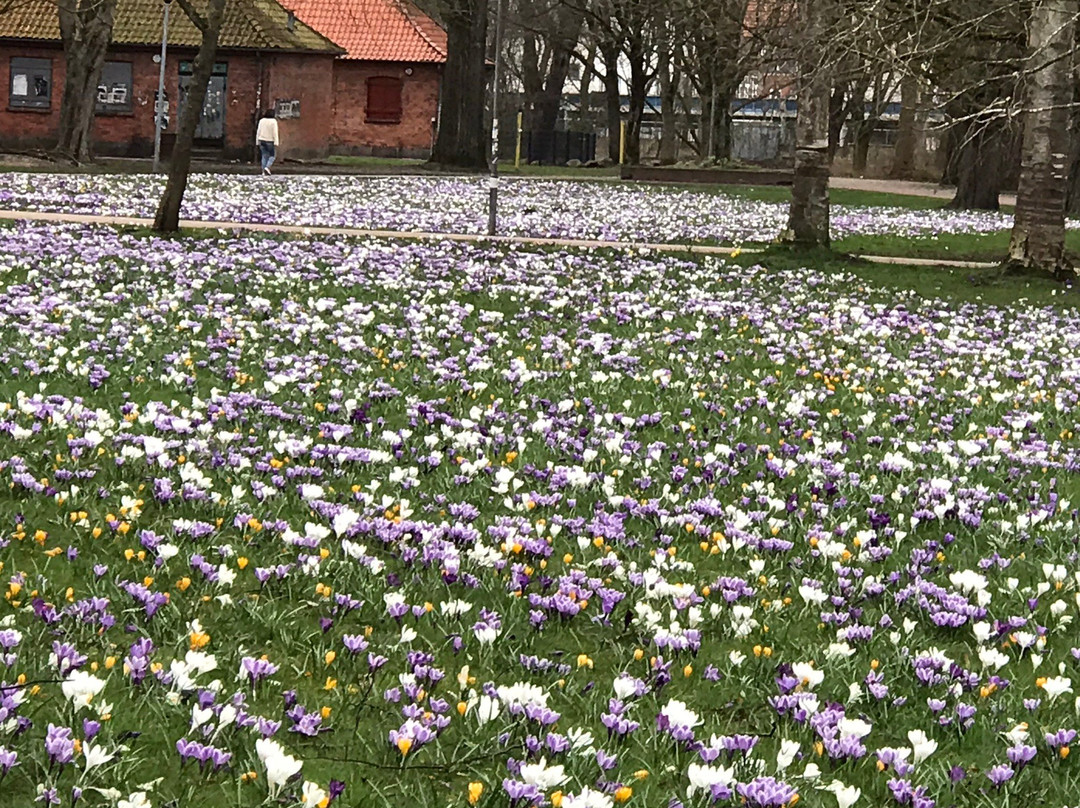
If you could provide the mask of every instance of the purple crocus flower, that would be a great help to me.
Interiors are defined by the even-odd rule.
[[[13,768],[18,765],[18,754],[15,750],[10,750],[0,745],[0,779]]]
[[[1008,765],[1004,764],[1000,764],[991,768],[987,773],[988,778],[996,788],[1000,788],[1006,782],[1015,776],[1016,771]]]
[[[1007,750],[1007,756],[1011,764],[1017,767],[1018,770],[1021,769],[1036,756],[1037,752],[1036,747],[1024,744],[1019,744],[1012,747]]]
[[[252,687],[258,682],[273,675],[278,672],[279,667],[265,658],[245,657],[241,660],[240,670],[237,679],[247,678]]]
[[[65,727],[58,727],[51,723],[48,726],[44,744],[51,763],[61,765],[71,762],[74,757],[75,746],[71,728]]]
[[[796,793],[796,789],[781,781],[777,781],[772,777],[759,777],[748,783],[740,784],[736,787],[737,793],[746,800],[746,805],[750,808],[780,808],[787,805]]]

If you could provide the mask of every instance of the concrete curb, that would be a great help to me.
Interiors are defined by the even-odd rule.
[[[181,220],[181,227],[189,229],[216,230],[239,232],[409,240],[446,241],[468,243],[497,243],[514,245],[648,251],[723,256],[764,254],[764,250],[757,247],[729,247],[705,245],[528,237],[524,236],[491,236],[472,234],[382,230],[254,223]],[[0,220],[115,226],[152,227],[154,221],[148,218],[4,210],[0,210]],[[975,262],[866,255],[857,255],[859,259],[878,264],[969,269],[992,269],[996,264]]]

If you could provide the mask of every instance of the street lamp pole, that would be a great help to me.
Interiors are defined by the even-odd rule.
[[[172,0],[164,0],[163,22],[158,89],[155,107],[155,125],[153,171],[156,175],[160,170],[162,127],[164,119],[165,101],[164,93],[165,89],[167,48],[170,10]]]
[[[493,116],[489,187],[489,209],[488,236],[496,235],[499,183],[498,163],[499,159],[499,95],[502,67],[503,25],[503,0],[496,0],[495,64],[494,69],[492,105]]]

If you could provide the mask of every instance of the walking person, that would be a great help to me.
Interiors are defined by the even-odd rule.
[[[278,124],[274,110],[270,109],[263,114],[258,126],[256,138],[260,153],[263,175],[271,175],[270,169],[276,158],[276,150],[280,143],[280,138]]]

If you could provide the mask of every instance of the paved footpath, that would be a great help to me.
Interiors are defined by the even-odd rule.
[[[956,188],[932,183],[883,179],[832,176],[830,180],[830,188],[896,194],[904,196],[915,196],[932,198],[947,202],[953,199],[956,193]],[[1000,206],[1016,206],[1016,195],[1012,193],[1002,193],[999,197]]]
[[[519,236],[490,236],[473,234],[382,230],[254,223],[181,220],[181,227],[191,229],[303,235],[341,236],[345,237],[443,241],[474,243],[497,243],[553,247],[627,249],[723,256],[764,253],[763,249],[755,247],[728,247],[703,245],[546,238]],[[25,211],[0,210],[0,220],[106,225],[113,226],[151,227],[154,221],[146,218]],[[994,264],[964,261],[861,255],[860,259],[879,264],[977,269],[994,267]]]

